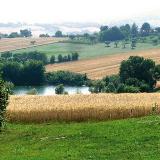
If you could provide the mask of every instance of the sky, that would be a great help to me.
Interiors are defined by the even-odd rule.
[[[88,22],[103,23],[113,21],[118,21],[127,19],[131,19],[135,17],[152,16],[160,16],[160,0],[0,0],[1,7],[0,12],[0,23],[5,23],[12,22],[17,23],[17,22],[34,24],[32,23],[53,23],[76,22],[83,23]]]

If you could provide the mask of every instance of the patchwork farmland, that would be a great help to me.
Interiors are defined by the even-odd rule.
[[[81,60],[74,62],[61,63],[59,64],[47,65],[46,68],[47,72],[54,71],[62,70],[66,70],[79,73],[86,73],[90,79],[101,79],[105,75],[109,75],[118,73],[120,64],[121,62],[122,61],[126,59],[130,56],[136,55],[139,56],[144,56],[145,58],[149,58],[153,59],[156,63],[159,63],[160,61],[160,49],[149,49],[151,50],[144,51],[140,51],[125,53],[118,54],[105,56],[100,57],[92,59],[82,60]]]
[[[64,40],[66,38],[4,38],[0,40],[0,52],[11,51],[22,49],[38,46],[43,45],[59,42]]]

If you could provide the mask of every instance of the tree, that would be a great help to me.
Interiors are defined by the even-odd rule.
[[[77,52],[73,52],[75,53],[72,53],[72,61],[75,61],[79,59],[79,54]]]
[[[138,27],[134,22],[131,28],[131,35],[133,38],[138,36]]]
[[[0,78],[0,132],[1,132],[3,125],[4,127],[5,121],[5,115],[4,117],[6,109],[8,102],[9,94],[9,90],[6,86],[3,80]]]
[[[126,83],[127,80],[131,78],[136,78],[137,80],[146,84],[149,85],[151,91],[153,89],[156,83],[154,76],[153,72],[154,74],[155,62],[153,60],[149,59],[145,59],[142,57],[136,56],[132,56],[127,60],[122,61],[120,68],[120,73],[119,71],[120,78],[122,83]]]
[[[104,42],[105,41],[115,41],[124,39],[124,36],[120,29],[118,27],[114,26],[115,27],[110,28],[107,30],[100,32],[100,40]]]
[[[30,30],[26,29],[22,30],[20,30],[20,33],[21,37],[31,37],[32,36],[32,32]]]
[[[126,48],[126,44],[127,44],[125,40],[123,41],[122,42],[122,48],[125,49]]]
[[[50,59],[50,63],[53,64],[55,63],[55,56],[53,54]]]
[[[130,38],[131,34],[131,28],[129,24],[128,24],[121,26],[120,29],[123,34],[125,37],[126,38]]]
[[[45,74],[45,69],[43,63],[39,61],[35,61],[31,60],[31,61],[26,62],[23,67],[22,70],[22,75],[21,73],[23,85],[25,84],[26,85],[42,85],[44,82],[45,77],[44,72]]]
[[[110,47],[110,41],[105,41],[105,43],[106,47]]]
[[[114,42],[115,48],[119,47],[118,46],[119,42],[117,41]]]
[[[20,36],[17,32],[13,32],[9,34],[8,38],[13,38],[20,37]]]
[[[136,40],[134,39],[132,39],[131,44],[131,49],[134,49],[136,46]]]
[[[56,85],[55,92],[57,94],[63,94],[64,92],[64,86],[65,85],[61,84],[57,86]]]
[[[2,78],[6,81],[14,83],[15,85],[19,85],[21,81],[21,75],[20,77],[21,73],[21,70],[22,68],[20,64],[16,62],[8,62],[4,64],[3,63],[1,70],[2,74]]]
[[[57,31],[55,34],[55,37],[63,37],[62,32],[61,31]]]
[[[90,39],[92,46],[96,41],[96,36],[94,35],[90,35],[89,37],[89,41]]]
[[[108,30],[110,28],[107,26],[101,26],[100,29],[101,32]]]
[[[72,59],[70,54],[68,54],[68,59],[67,57],[68,61],[72,61],[70,60]]]
[[[58,60],[59,64],[61,62],[63,62],[63,58],[61,54],[59,54],[58,56]]]
[[[149,23],[146,22],[142,25],[141,30],[141,35],[144,36],[148,36],[151,30],[151,27]]]
[[[160,65],[156,65],[155,69],[154,70],[154,75],[155,79],[159,81],[160,79]]]

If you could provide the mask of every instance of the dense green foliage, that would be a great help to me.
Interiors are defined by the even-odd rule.
[[[8,102],[9,94],[9,89],[5,83],[1,78],[0,76],[0,133],[3,126],[4,126],[5,120],[5,114],[4,116]]]
[[[2,72],[2,78],[6,81],[8,81],[14,83],[16,85],[40,85],[44,83],[44,77],[45,69],[43,63],[39,61],[34,61],[30,60],[32,61],[28,61],[22,64],[23,63],[13,62],[7,62],[1,65],[0,71]]]
[[[29,160],[65,160],[90,160],[88,159],[97,160],[107,160],[105,159],[114,160],[138,160],[142,159],[153,160],[159,160],[160,154],[159,150],[160,136],[159,132],[160,128],[160,116],[151,116],[147,117],[134,119],[119,120],[106,122],[70,123],[57,123],[35,124],[8,124],[7,130],[0,135],[0,160]]]
[[[102,92],[109,93],[130,93],[149,92],[153,92],[155,88],[157,80],[159,80],[160,76],[160,67],[159,65],[155,65],[155,63],[153,60],[149,59],[145,59],[142,57],[134,56],[132,56],[127,60],[122,61],[120,68],[119,75],[106,76],[106,77],[101,80],[98,80],[91,82],[90,87],[90,91],[94,93],[98,93]]]
[[[120,76],[121,80],[123,83],[127,83],[128,80],[130,84],[128,85],[133,85],[137,87],[139,87],[139,85],[138,83],[146,84],[152,91],[156,83],[156,79],[155,81],[154,76],[155,62],[153,60],[149,59],[145,59],[142,57],[134,56],[132,56],[127,60],[122,61],[120,68]]]
[[[100,32],[100,40],[104,42],[105,41],[115,41],[124,39],[124,35],[123,34],[119,28],[115,26],[116,27],[109,28],[108,30],[108,28]]]
[[[32,60],[44,62],[42,63],[45,64],[52,63],[50,64],[57,63],[72,61],[75,61],[79,59],[79,54],[76,52],[70,53],[72,54],[64,55],[64,56],[60,54],[56,57],[54,56],[56,55],[52,55],[50,58],[50,61],[47,56],[47,55],[38,51],[29,51],[31,52],[18,53],[6,52],[1,53],[0,61],[4,61],[9,62],[7,61],[11,62],[9,61],[15,62],[26,63],[24,62]]]
[[[45,64],[49,63],[48,62],[48,59],[46,55],[46,54],[36,51],[32,51],[30,52],[18,53],[14,53],[14,54],[11,52],[7,52],[1,53],[1,58],[3,62],[3,60],[7,61],[18,62],[23,63],[27,61],[33,60],[37,61],[41,61]]]
[[[62,84],[72,86],[81,86],[86,84],[88,80],[87,76],[85,75],[87,74],[82,75],[84,74],[80,74],[67,71],[58,71],[56,72],[46,73],[46,83],[52,85]]]

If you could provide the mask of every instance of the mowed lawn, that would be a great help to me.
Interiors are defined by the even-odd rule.
[[[160,48],[160,45],[158,45],[154,46],[153,44],[149,43],[138,43],[136,48],[134,50],[132,49],[131,48],[129,44],[128,45],[127,44],[125,49],[122,48],[122,44],[119,44],[118,48],[115,48],[113,43],[112,42],[111,47],[105,47],[105,44],[101,43],[95,44],[94,45],[84,44],[64,43],[53,43],[55,44],[51,44],[40,46],[14,51],[14,53],[19,53],[31,51],[35,51],[36,50],[46,54],[50,57],[51,55],[55,55],[56,56],[60,54],[65,55],[70,54],[73,52],[78,52],[80,56],[80,59],[86,59],[93,58],[101,56],[114,54],[118,53],[122,53],[138,51],[151,49],[154,48]]]
[[[7,124],[7,128],[5,132],[0,133],[0,160],[67,160],[124,160],[130,159],[134,160],[138,160],[142,159],[149,160],[159,160],[160,154],[160,116],[150,116],[148,117],[133,119],[119,120],[115,121],[101,122],[75,123],[58,123],[36,124]]]

